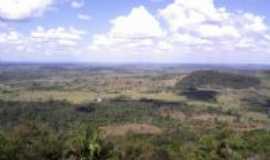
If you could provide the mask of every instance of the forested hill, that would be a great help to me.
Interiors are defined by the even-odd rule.
[[[215,71],[195,71],[190,74],[177,83],[177,87],[186,88],[198,88],[202,87],[217,88],[224,88],[241,89],[253,87],[257,87],[260,85],[260,81],[258,78],[251,76],[244,75],[232,73]]]

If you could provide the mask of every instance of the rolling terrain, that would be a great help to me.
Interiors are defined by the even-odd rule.
[[[76,64],[0,64],[0,160],[34,160],[38,159],[47,160],[60,160],[64,159],[73,160],[103,160],[107,159],[116,160],[165,160],[192,159],[196,160],[241,159],[267,160],[270,155],[270,74],[267,66],[255,66],[248,68],[244,66],[186,65],[98,65]]]

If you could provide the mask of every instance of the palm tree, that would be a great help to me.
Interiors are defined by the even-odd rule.
[[[100,136],[100,134],[99,130],[94,127],[90,126],[91,127],[87,127],[87,128],[83,134],[79,134],[79,136],[76,136],[72,143],[73,143],[72,148],[68,150],[65,157],[68,159],[77,160],[104,160],[113,159],[111,158],[118,155],[114,155],[114,149],[112,144],[110,143],[104,143],[104,142]]]
[[[80,160],[97,160],[97,156],[98,158],[101,152],[101,142],[98,131],[97,130],[90,127],[88,127],[86,133],[84,137],[82,137],[81,142],[81,155]]]

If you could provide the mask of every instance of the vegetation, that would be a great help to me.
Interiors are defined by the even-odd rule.
[[[201,88],[201,87],[216,88],[226,88],[239,89],[243,89],[253,87],[257,87],[260,85],[260,81],[258,78],[250,76],[224,72],[212,71],[196,71],[187,76],[180,81],[177,85],[178,87],[186,89]]]
[[[34,160],[38,159],[51,160],[74,159],[75,160],[103,160],[112,159],[116,160],[137,159],[157,160],[198,159],[212,160],[221,159],[248,159],[255,158],[263,160],[267,160],[270,152],[270,132],[262,130],[242,133],[232,131],[222,125],[215,129],[210,130],[207,132],[197,132],[188,128],[180,127],[168,133],[159,135],[145,135],[129,134],[125,137],[107,138],[101,138],[99,132],[93,127],[85,127],[78,132],[73,130],[71,133],[65,133],[57,132],[45,125],[37,125],[29,122],[22,125],[19,125],[4,133],[0,134],[0,160]]]
[[[242,160],[249,159],[268,160],[270,155],[270,134],[269,130],[270,118],[269,106],[270,94],[270,82],[268,78],[268,72],[246,71],[234,71],[233,73],[212,71],[201,71],[189,73],[180,71],[175,68],[160,68],[150,69],[140,68],[135,71],[133,67],[103,67],[68,65],[22,65],[16,66],[0,65],[0,160],[180,160]]]

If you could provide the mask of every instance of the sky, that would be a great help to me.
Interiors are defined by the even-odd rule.
[[[113,0],[8,0],[0,0],[0,60],[14,62],[90,62],[113,63],[179,63],[248,64],[270,64],[270,0],[264,0]]]

